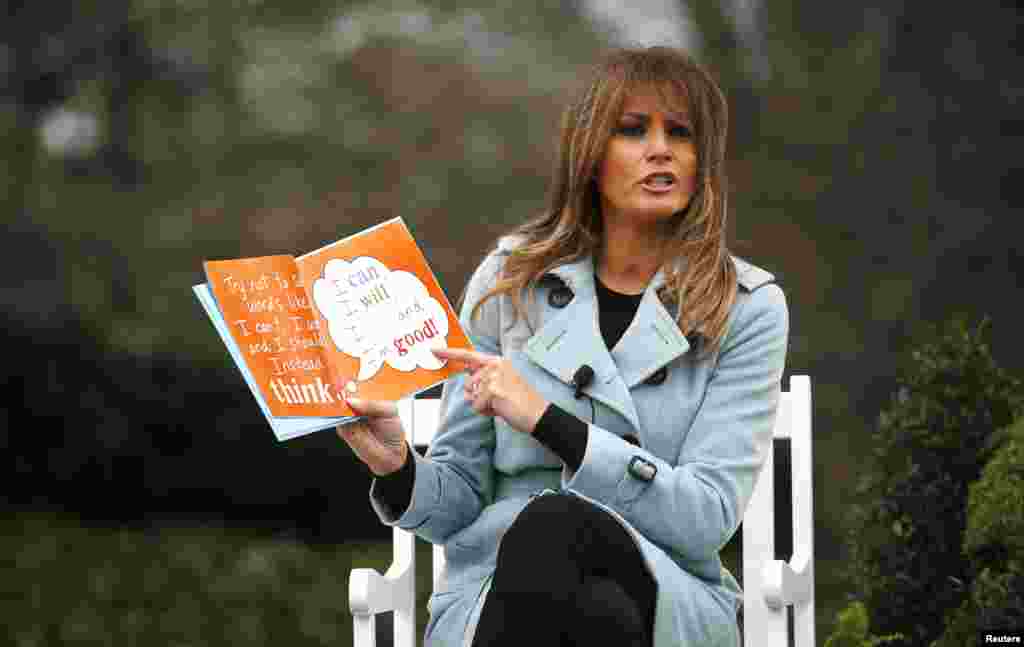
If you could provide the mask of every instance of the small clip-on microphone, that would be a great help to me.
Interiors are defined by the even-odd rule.
[[[572,384],[574,388],[574,399],[580,399],[583,395],[583,389],[589,385],[593,381],[594,375],[594,370],[588,365],[585,364],[579,367],[572,377]]]

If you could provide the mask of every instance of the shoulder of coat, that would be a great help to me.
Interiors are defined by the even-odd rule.
[[[771,272],[752,264],[745,260],[736,256],[732,256],[737,275],[737,282],[748,292],[752,292],[758,288],[771,283],[775,283],[775,276]]]

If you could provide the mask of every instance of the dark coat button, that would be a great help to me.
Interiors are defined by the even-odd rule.
[[[667,377],[667,368],[663,366],[654,373],[644,380],[644,384],[655,386],[663,383]]]
[[[631,459],[628,468],[629,473],[634,477],[643,481],[652,481],[656,475],[657,471],[656,465],[640,456],[636,456]]]
[[[573,293],[566,285],[561,285],[551,290],[549,294],[548,302],[552,307],[561,309],[568,305],[573,298]]]
[[[635,446],[639,446],[639,441],[637,437],[633,434],[628,434],[622,437],[627,442]]]

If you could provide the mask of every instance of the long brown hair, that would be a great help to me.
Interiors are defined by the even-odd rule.
[[[698,334],[703,338],[702,353],[716,352],[725,334],[728,315],[736,296],[736,271],[726,246],[727,203],[724,162],[727,132],[727,106],[723,93],[712,77],[683,51],[664,47],[614,50],[595,66],[589,80],[564,112],[561,124],[560,149],[547,210],[513,230],[522,242],[509,254],[494,288],[487,292],[471,310],[474,317],[485,300],[500,294],[510,295],[517,316],[527,317],[521,295],[553,267],[599,252],[602,230],[600,199],[595,178],[608,142],[620,116],[625,97],[635,89],[654,88],[664,105],[688,114],[698,158],[696,190],[687,208],[673,214],[664,270],[666,280],[657,293],[663,302],[678,304],[676,322],[684,335]]]

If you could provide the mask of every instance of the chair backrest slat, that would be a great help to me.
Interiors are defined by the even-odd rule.
[[[412,436],[412,444],[417,447],[428,447],[433,438],[439,426],[440,410],[440,398],[428,398],[416,399],[408,398],[398,402],[399,414],[402,420],[404,429]]]
[[[790,392],[783,391],[780,395],[780,399],[775,424],[773,430],[773,439],[786,439],[791,437],[792,420],[793,412],[793,401]]]

